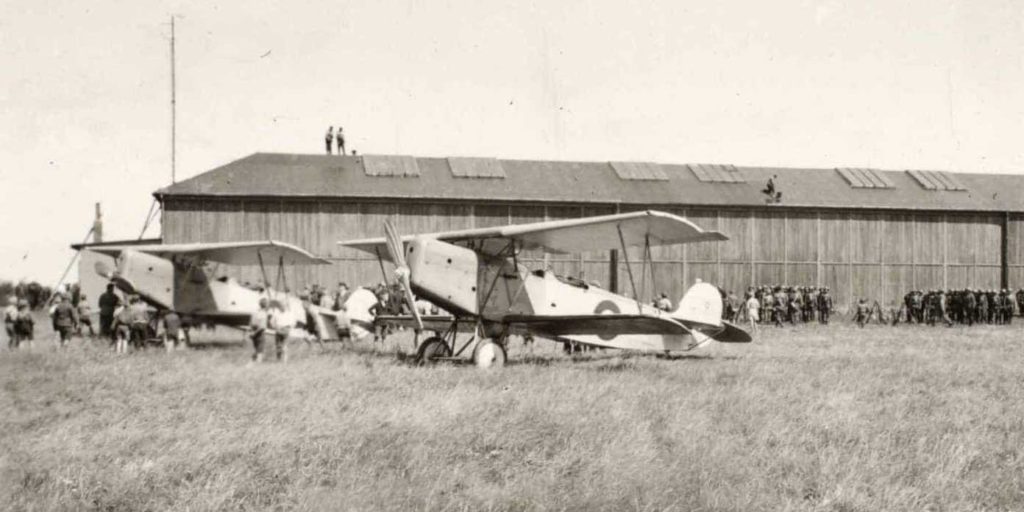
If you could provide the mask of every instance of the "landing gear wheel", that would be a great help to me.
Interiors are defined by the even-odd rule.
[[[490,340],[482,340],[475,348],[473,352],[473,362],[479,368],[499,368],[503,366],[507,359],[507,354],[503,345]]]
[[[452,353],[451,349],[445,341],[439,337],[431,337],[424,341],[419,347],[417,354],[417,361],[421,364],[434,364],[438,358],[444,358],[451,357]]]

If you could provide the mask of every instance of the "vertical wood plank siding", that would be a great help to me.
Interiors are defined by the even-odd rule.
[[[751,284],[807,285],[830,286],[841,308],[863,296],[886,305],[898,302],[908,289],[980,287],[997,288],[1000,284],[1000,214],[917,213],[822,210],[669,208],[655,207],[686,217],[705,229],[722,231],[731,238],[725,243],[706,243],[652,249],[654,265],[641,280],[639,264],[633,267],[638,289],[643,285],[646,300],[664,291],[676,302],[688,284],[699,278],[740,294]],[[336,241],[382,235],[384,219],[391,219],[402,233],[430,232],[596,215],[645,209],[643,205],[574,206],[549,204],[453,203],[417,203],[295,199],[276,200],[211,198],[200,199],[167,197],[162,217],[164,243],[175,243],[275,239],[298,245],[335,262],[329,266],[285,269],[288,283],[293,289],[315,281],[332,287],[340,281],[367,286],[382,280],[376,259],[338,246]],[[608,252],[573,255],[545,255],[533,252],[522,254],[522,261],[533,268],[546,264],[555,271],[608,285]],[[1008,270],[1011,287],[1024,287],[1024,214],[1010,214],[1008,225]],[[244,281],[260,280],[259,267],[220,270]],[[624,258],[620,254],[618,276],[621,292],[630,293]],[[627,257],[635,264],[640,261],[641,249],[631,249]],[[272,282],[277,269],[268,268]]]

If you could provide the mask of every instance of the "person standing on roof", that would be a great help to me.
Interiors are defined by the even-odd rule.
[[[346,155],[345,140],[343,132],[343,129],[340,125],[337,130],[335,138],[338,155]]]
[[[326,153],[331,156],[332,153],[332,143],[334,138],[333,131],[333,126],[329,126],[329,127],[325,135],[325,139]]]

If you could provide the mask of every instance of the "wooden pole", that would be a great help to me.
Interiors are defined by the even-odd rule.
[[[176,86],[175,51],[175,22],[173,14],[171,20],[170,65],[171,63],[171,172],[172,184],[176,182]]]

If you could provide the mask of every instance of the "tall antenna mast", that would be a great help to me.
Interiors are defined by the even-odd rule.
[[[176,87],[175,64],[175,22],[173,14],[171,17],[171,37],[170,44],[171,66],[171,172],[172,184],[176,182]]]

